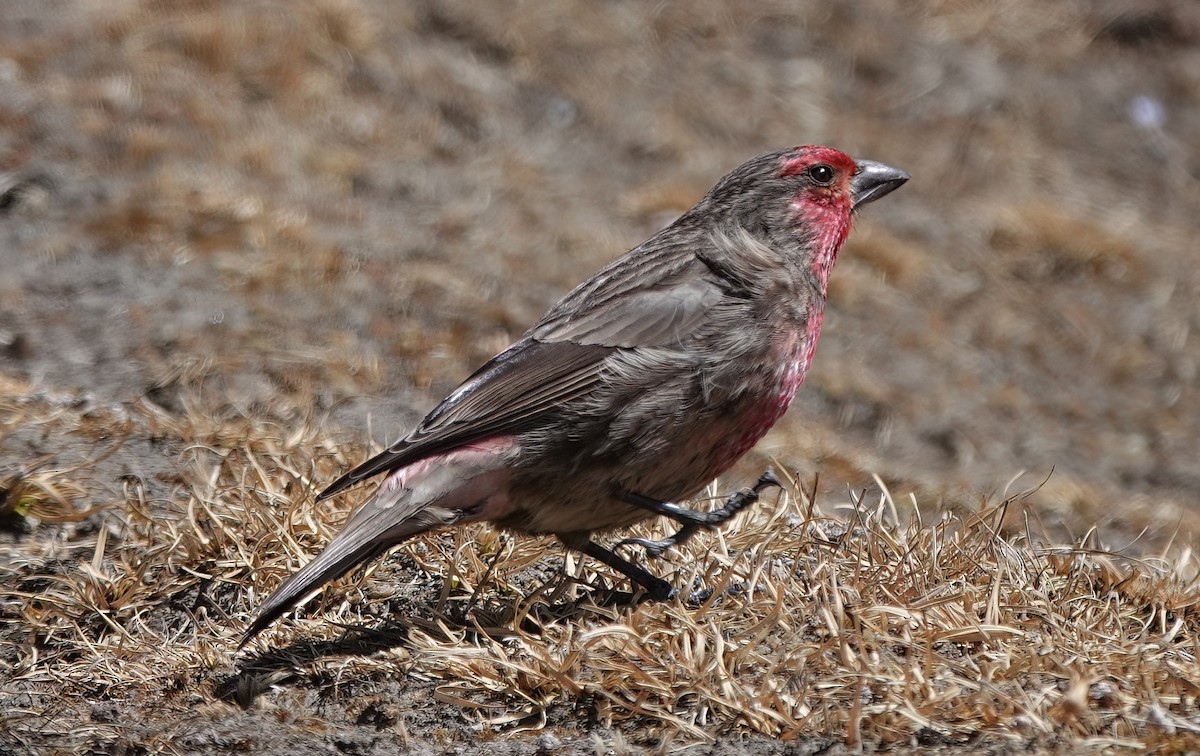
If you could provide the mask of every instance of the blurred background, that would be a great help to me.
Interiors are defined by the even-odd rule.
[[[6,0],[0,4],[0,366],[5,402],[36,394],[79,406],[151,401],[170,414],[188,406],[320,424],[343,438],[383,443],[404,434],[449,389],[519,334],[565,291],[690,207],[722,174],[758,152],[820,142],[909,170],[912,182],[864,212],[834,274],[825,330],[812,373],[790,413],[739,471],[748,477],[770,460],[839,499],[880,477],[898,498],[912,494],[923,508],[970,507],[1046,483],[1025,502],[1034,516],[1077,535],[1098,524],[1110,545],[1152,548],[1197,519],[1200,327],[1200,5],[1192,0],[917,2],[470,2],[94,2]],[[106,467],[108,479],[169,466],[178,449],[129,444]],[[12,461],[64,448],[11,432],[0,451]]]

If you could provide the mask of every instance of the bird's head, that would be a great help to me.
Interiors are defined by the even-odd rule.
[[[906,172],[869,160],[856,160],[836,149],[817,145],[805,145],[762,155],[741,165],[719,181],[699,207],[705,207],[707,212],[725,207],[749,221],[748,225],[786,225],[785,218],[808,225],[844,226],[848,229],[852,212],[862,205],[880,198],[897,188],[910,178]],[[755,215],[760,216],[757,221],[750,220]]]
[[[719,181],[702,202],[686,216],[693,223],[721,230],[733,226],[810,269],[823,290],[839,252],[849,233],[854,213],[861,206],[882,197],[910,179],[906,172],[869,160],[856,160],[841,151],[825,146],[805,145],[762,155],[741,165]]]
[[[906,172],[869,160],[856,160],[836,149],[822,146],[801,146],[783,152],[779,160],[778,174],[789,184],[787,192],[791,209],[797,219],[807,224],[842,228],[848,233],[851,214],[856,209],[889,193],[907,181],[910,177]]]

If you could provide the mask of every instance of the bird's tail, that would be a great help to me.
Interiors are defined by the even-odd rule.
[[[319,555],[298,571],[287,578],[263,603],[241,639],[239,649],[284,613],[316,593],[324,584],[341,576],[353,568],[411,537],[434,528],[451,524],[463,518],[463,512],[418,499],[413,489],[404,485],[405,481],[400,475],[387,479],[376,493],[354,513],[344,528]]]

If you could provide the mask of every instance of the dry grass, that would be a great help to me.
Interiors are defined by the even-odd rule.
[[[595,607],[588,586],[608,586],[614,577],[571,555],[560,572],[561,551],[545,539],[511,538],[482,527],[429,536],[401,547],[399,555],[337,582],[297,618],[282,622],[239,657],[233,649],[251,609],[279,580],[327,541],[349,504],[313,507],[313,488],[362,452],[334,444],[311,419],[286,428],[280,421],[190,410],[176,418],[146,403],[128,411],[70,410],[42,397],[7,397],[4,427],[34,423],[115,443],[128,435],[166,436],[186,445],[171,501],[150,502],[135,477],[104,507],[103,526],[88,530],[39,527],[35,541],[9,544],[2,607],[7,710],[0,722],[25,743],[95,748],[133,742],[151,750],[171,749],[195,717],[232,717],[237,705],[290,708],[289,691],[309,689],[331,699],[385,678],[427,689],[489,733],[577,727],[580,717],[662,747],[754,732],[782,739],[830,735],[853,747],[972,742],[986,736],[1027,743],[1180,751],[1198,748],[1198,562],[1189,549],[1156,559],[1132,559],[1096,547],[1093,534],[1074,545],[1045,545],[1033,534],[997,535],[1011,499],[963,516],[925,512],[881,489],[836,502],[812,502],[796,481],[721,532],[703,535],[654,567],[685,589],[682,601],[615,608]],[[20,485],[66,503],[87,486],[86,467],[30,473]],[[404,741],[404,712],[379,716],[374,697],[345,697]],[[141,731],[95,712],[104,705],[138,709]]]
[[[1196,275],[1199,5],[1180,1],[836,3],[612,3],[321,2],[300,10],[265,1],[133,2],[14,4],[1,15],[4,150],[0,157],[0,369],[56,391],[85,387],[93,401],[0,377],[0,751],[354,751],[488,747],[528,754],[541,731],[588,751],[675,747],[715,738],[756,755],[852,746],[1197,751],[1195,560],[1183,535],[1198,532],[1194,444],[1200,433],[1200,279]],[[336,585],[239,656],[232,650],[250,612],[282,577],[322,546],[362,491],[316,509],[311,493],[366,452],[336,429],[363,422],[390,435],[530,324],[552,299],[686,208],[724,171],[755,152],[801,142],[825,142],[910,169],[914,182],[863,216],[834,278],[826,333],[803,399],[757,451],[821,475],[825,493],[849,480],[869,493],[807,499],[800,485],[652,567],[683,587],[715,591],[701,600],[616,609],[588,605],[589,588],[614,576],[563,552],[552,542],[471,529],[422,538]],[[1034,497],[973,499],[1022,468],[1038,478],[1058,470]],[[1055,529],[1098,527],[1130,551],[1109,555],[1097,535],[1033,537],[1026,517]],[[1164,107],[1165,126],[1137,125],[1123,113],[1138,95]],[[721,481],[722,494],[758,471]]]

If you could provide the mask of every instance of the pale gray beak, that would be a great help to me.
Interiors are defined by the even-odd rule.
[[[855,160],[858,170],[851,179],[850,184],[852,195],[852,207],[855,208],[884,196],[905,183],[911,176],[906,172],[871,160]]]

